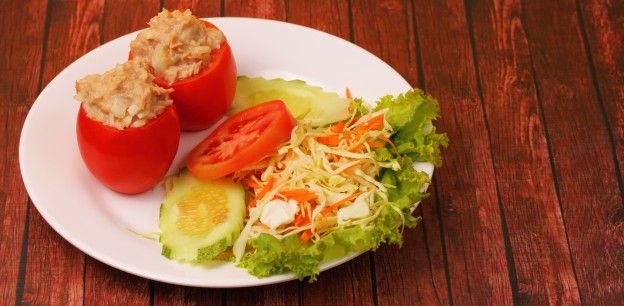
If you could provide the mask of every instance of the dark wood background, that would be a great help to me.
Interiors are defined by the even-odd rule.
[[[189,304],[232,305],[451,305],[541,305],[550,304],[623,305],[624,292],[624,207],[623,203],[624,135],[624,0],[495,0],[333,1],[151,0],[40,1],[2,0],[0,15],[0,146],[4,151],[0,161],[0,303],[82,305],[104,304],[183,305]],[[140,28],[162,8],[191,8],[197,16],[248,16],[276,19],[309,26],[343,37],[373,52],[400,72],[412,85],[423,88],[441,100],[442,118],[436,125],[451,138],[451,146],[444,152],[445,166],[436,172],[433,194],[417,211],[425,220],[417,229],[407,231],[404,248],[386,246],[323,274],[315,284],[295,282],[248,289],[200,289],[175,286],[138,278],[99,263],[70,245],[50,228],[29,201],[19,174],[18,145],[22,123],[35,97],[52,78],[75,59],[103,43]]]

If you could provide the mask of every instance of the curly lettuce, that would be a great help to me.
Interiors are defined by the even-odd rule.
[[[261,234],[248,243],[252,249],[246,253],[240,261],[239,266],[245,268],[253,275],[260,277],[292,272],[300,279],[308,278],[310,282],[315,280],[319,272],[319,263],[344,256],[351,253],[377,249],[383,243],[402,245],[402,232],[404,227],[415,227],[421,219],[412,215],[413,205],[429,195],[422,188],[431,181],[427,174],[414,169],[413,161],[430,162],[439,167],[442,162],[439,148],[448,146],[448,139],[445,134],[437,134],[432,122],[438,118],[439,106],[435,99],[418,89],[414,89],[397,96],[384,96],[378,101],[374,111],[387,109],[386,120],[393,128],[392,142],[396,145],[396,149],[389,146],[375,149],[375,159],[381,162],[396,160],[401,166],[399,170],[385,169],[376,179],[388,187],[388,199],[379,201],[383,206],[378,214],[371,222],[341,227],[314,242],[301,243],[296,234],[288,236],[280,240],[269,234]],[[370,112],[361,99],[355,99],[351,106],[352,111],[358,115],[364,115]]]

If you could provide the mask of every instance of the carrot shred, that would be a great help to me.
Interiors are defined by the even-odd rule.
[[[326,215],[330,213],[335,209],[340,207],[348,202],[353,200],[363,193],[361,192],[356,192],[324,208],[321,212],[321,214]]]
[[[375,141],[371,141],[367,143],[369,144],[368,145],[372,148],[378,148],[383,147],[386,145],[382,142]]]
[[[303,243],[305,243],[309,241],[312,235],[312,234],[311,230],[307,229],[309,230],[304,231],[299,238],[299,240]]]
[[[281,191],[280,194],[289,199],[291,199],[295,200],[300,203],[301,203],[312,200],[317,198],[317,194],[314,192],[304,189],[292,189],[294,190]]]
[[[257,199],[261,199],[267,193],[272,189],[275,182],[275,178],[274,177],[270,177],[266,185],[260,189],[257,193],[255,197],[249,202],[248,207],[255,207],[257,203]]]
[[[326,136],[317,136],[316,139],[318,142],[329,146],[336,146],[340,143],[340,139],[339,135],[328,135]]]
[[[339,121],[338,123],[330,127],[329,130],[334,133],[339,134],[343,132],[346,124],[344,121]]]
[[[390,145],[393,149],[397,156],[399,156],[400,155],[396,145],[390,139],[384,135],[381,135],[377,137]]]
[[[382,114],[372,118],[365,123],[364,123],[369,130],[379,130],[383,129],[384,125],[384,115]]]
[[[295,226],[299,227],[307,225],[311,223],[311,221],[309,217],[300,214],[300,215],[295,218],[294,222],[293,222]]]
[[[345,94],[347,99],[352,99],[352,96],[349,88],[347,87],[346,86]]]

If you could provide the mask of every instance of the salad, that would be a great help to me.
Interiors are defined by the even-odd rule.
[[[431,175],[414,167],[415,162],[432,166],[441,166],[440,148],[448,145],[447,135],[438,133],[432,123],[438,116],[439,107],[436,100],[417,88],[396,96],[387,95],[379,99],[373,109],[361,99],[353,99],[348,91],[346,99],[299,81],[272,80],[242,77],[239,81],[233,108],[241,110],[226,120],[189,154],[186,169],[166,180],[166,192],[160,215],[161,242],[164,256],[181,262],[204,263],[216,260],[230,260],[259,278],[293,271],[300,279],[315,280],[321,263],[355,252],[374,250],[383,243],[401,244],[403,228],[416,226],[420,220],[411,214],[418,202],[427,196],[426,191]]]

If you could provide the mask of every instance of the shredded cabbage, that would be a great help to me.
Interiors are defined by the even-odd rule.
[[[426,173],[414,170],[412,161],[429,162],[440,166],[440,146],[446,146],[448,142],[446,135],[437,133],[431,122],[438,117],[438,102],[416,89],[396,97],[388,96],[382,98],[372,111],[358,98],[351,103],[352,114],[348,120],[324,127],[315,127],[301,123],[293,130],[290,141],[279,149],[277,153],[250,167],[235,174],[234,179],[242,182],[248,188],[250,196],[248,219],[243,230],[232,249],[236,263],[254,275],[261,277],[293,271],[300,279],[307,277],[313,282],[319,272],[318,266],[321,262],[355,252],[375,249],[383,242],[401,244],[403,228],[415,226],[419,221],[411,214],[415,204],[428,195],[421,189],[431,181]],[[273,199],[298,200],[299,212],[293,222],[272,228],[261,223],[259,219],[265,205]],[[337,218],[338,211],[353,204],[358,197],[365,199],[368,206],[349,217],[346,210]]]

